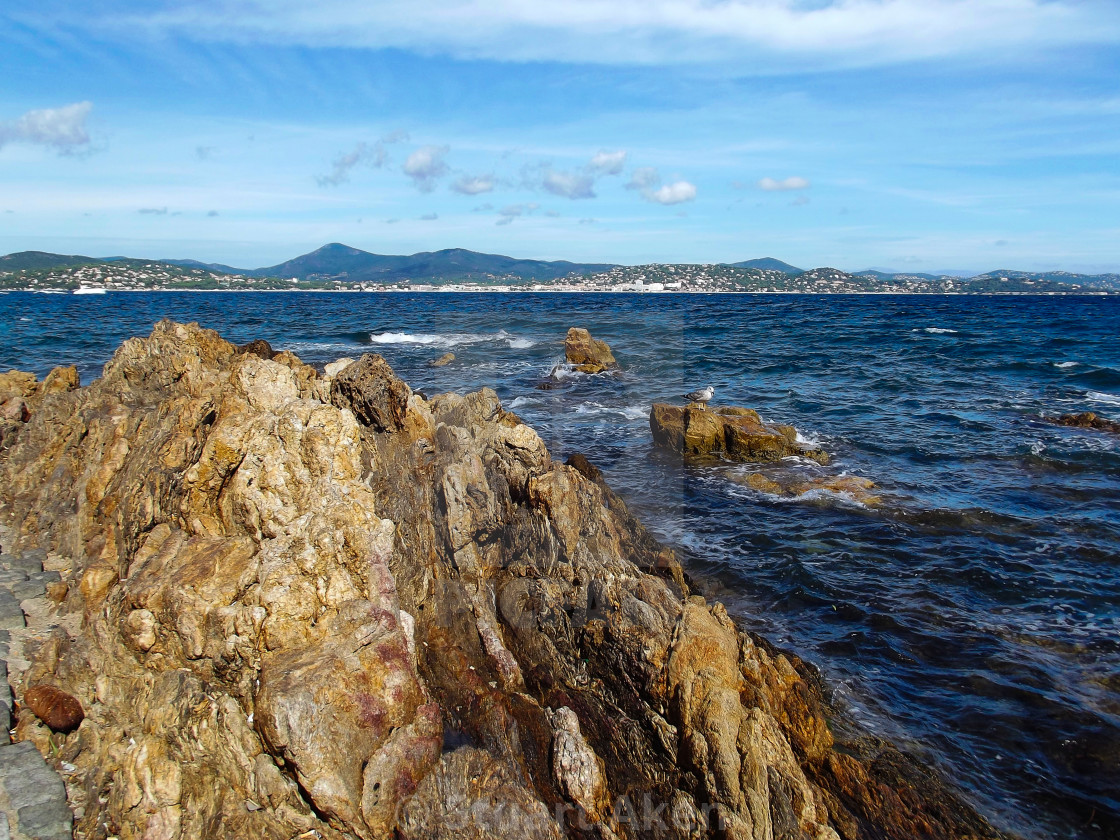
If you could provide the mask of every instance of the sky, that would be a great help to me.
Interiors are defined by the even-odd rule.
[[[0,0],[0,250],[197,259],[247,268],[273,265],[333,241],[388,255],[456,247],[519,257],[597,262],[730,262],[772,255],[800,267],[978,272],[996,269],[1120,271],[1120,0],[328,0],[97,0]]]

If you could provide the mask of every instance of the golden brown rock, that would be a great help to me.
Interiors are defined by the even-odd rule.
[[[790,426],[769,426],[763,423],[755,410],[738,407],[680,407],[654,402],[650,415],[650,426],[655,442],[688,456],[719,456],[733,461],[754,462],[769,462],[793,455],[806,457],[823,464],[828,462],[828,455],[821,450],[805,447],[796,443],[796,431]]]
[[[1077,414],[1067,414],[1051,419],[1055,424],[1080,428],[1087,428],[1120,434],[1120,422],[1115,421],[1100,417],[1091,411]]]
[[[81,704],[75,697],[51,685],[36,685],[26,690],[23,699],[23,705],[28,708],[45,724],[54,732],[69,732],[77,728],[85,717]]]
[[[581,372],[593,374],[617,368],[618,364],[608,344],[602,340],[594,339],[585,328],[572,327],[568,330],[565,341],[565,357],[567,362],[573,365]]]
[[[198,326],[161,322],[147,338],[127,341],[91,386],[49,396],[0,455],[0,510],[28,536],[72,560],[76,585],[63,606],[77,614],[41,647],[27,673],[30,684],[55,683],[94,701],[67,745],[69,795],[83,809],[75,833],[189,840],[217,837],[478,838],[672,840],[714,836],[700,825],[722,820],[721,836],[761,838],[914,837],[996,836],[971,810],[903,757],[883,765],[884,750],[834,749],[820,687],[802,663],[739,631],[722,607],[692,595],[680,564],[636,520],[586,459],[555,463],[538,435],[503,408],[493,391],[425,398],[411,393],[380,357],[369,356],[321,378],[288,353],[269,360],[245,353]],[[664,807],[683,819],[663,828],[620,821],[613,807],[619,802]],[[22,718],[18,734],[39,737]]]
[[[448,352],[435,359],[431,360],[428,364],[429,367],[442,367],[447,365],[454,361],[456,357],[454,353]]]

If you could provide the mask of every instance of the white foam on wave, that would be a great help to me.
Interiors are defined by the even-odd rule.
[[[959,332],[953,329],[934,327],[928,327],[924,328],[916,328],[911,331],[914,332],[923,332],[931,334],[955,334]]]
[[[806,434],[799,430],[795,430],[796,434],[795,440],[799,445],[818,448],[822,445],[822,441],[820,437],[811,433]]]
[[[510,409],[520,408],[529,405],[539,404],[540,400],[532,397],[518,396],[511,401],[506,407]]]
[[[375,344],[415,345],[423,346],[450,347],[499,341],[507,341],[512,349],[523,349],[533,346],[534,341],[514,337],[504,330],[494,333],[430,333],[386,332],[370,334],[370,341]]]
[[[1080,365],[1078,362],[1068,361],[1064,362],[1056,362],[1052,364],[1056,367],[1064,369]]]
[[[641,405],[617,406],[610,406],[595,402],[584,402],[575,408],[575,414],[584,416],[617,415],[629,420],[643,420],[649,417],[650,406]]]
[[[1088,391],[1086,397],[1093,401],[1113,405],[1120,405],[1120,396],[1103,392],[1095,391]]]

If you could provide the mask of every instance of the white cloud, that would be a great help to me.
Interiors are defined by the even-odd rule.
[[[594,178],[589,174],[582,172],[570,172],[553,170],[549,167],[545,167],[542,174],[541,185],[545,190],[555,195],[572,199],[589,199],[595,197],[594,186]]]
[[[634,170],[625,188],[639,191],[644,199],[651,202],[666,205],[678,204],[695,199],[697,192],[695,185],[687,181],[681,180],[662,186],[660,172],[654,167],[639,167]]]
[[[601,150],[591,158],[588,168],[591,172],[602,175],[616,175],[620,174],[626,162],[627,152],[623,150],[611,152]]]
[[[89,146],[90,138],[86,122],[93,106],[90,102],[84,101],[60,107],[28,111],[15,120],[0,122],[0,148],[10,142],[22,142],[51,147],[62,153],[70,153]]]
[[[428,145],[418,149],[409,155],[403,167],[405,174],[412,178],[415,186],[422,192],[431,192],[435,187],[436,181],[447,173],[448,167],[444,159],[449,150],[449,146],[440,146]]]
[[[493,191],[495,183],[493,176],[487,175],[474,177],[465,175],[458,179],[451,185],[451,189],[456,192],[466,195],[476,195]]]
[[[378,168],[383,167],[388,160],[387,145],[409,139],[407,133],[400,131],[394,131],[370,145],[360,141],[351,152],[339,155],[334,161],[332,170],[329,174],[315,178],[319,186],[336,186],[349,181],[351,171],[357,166],[362,165]]]
[[[1120,33],[1114,3],[1071,0],[727,0],[497,0],[487,3],[464,0],[319,0],[311,5],[299,0],[198,0],[131,15],[103,15],[100,25],[130,31],[138,27],[160,31],[179,30],[212,40],[373,48],[398,48],[507,61],[546,60],[608,64],[726,61],[741,69],[746,60],[767,69],[773,56],[789,56],[791,68],[799,57],[872,64],[984,51],[989,54],[1006,46],[1112,43]],[[82,13],[73,11],[59,15],[69,23]]]
[[[647,200],[664,205],[674,205],[695,199],[697,192],[696,187],[689,182],[681,180],[661,187],[655,190],[646,191],[642,194]]]
[[[793,176],[782,180],[778,180],[768,177],[762,178],[758,183],[759,188],[766,191],[785,191],[806,189],[810,187],[810,182],[806,179],[801,177]]]

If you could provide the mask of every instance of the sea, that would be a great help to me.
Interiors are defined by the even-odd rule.
[[[13,293],[0,295],[0,365],[45,374],[52,366],[75,364],[88,384],[125,338],[146,334],[161,317],[198,322],[236,343],[262,338],[312,364],[379,352],[413,388],[426,394],[493,388],[506,407],[537,429],[558,460],[578,452],[589,458],[655,535],[678,551],[690,572],[744,624],[817,667],[843,713],[940,769],[993,824],[1027,838],[1120,838],[1120,435],[1053,425],[1048,416],[1085,411],[1120,420],[1120,297],[406,293],[159,293],[72,296]],[[762,468],[719,463],[689,464],[653,445],[648,420],[651,405],[707,384],[715,387],[715,404],[755,407],[767,421],[793,424],[804,441],[832,453],[831,466],[795,458]],[[855,476],[874,482],[878,504],[822,488],[791,499],[750,488],[742,479],[753,471],[816,478]],[[562,365],[564,335],[570,326],[582,326],[609,343],[622,368],[611,375],[579,375]],[[428,362],[450,351],[453,363],[435,369]]]

